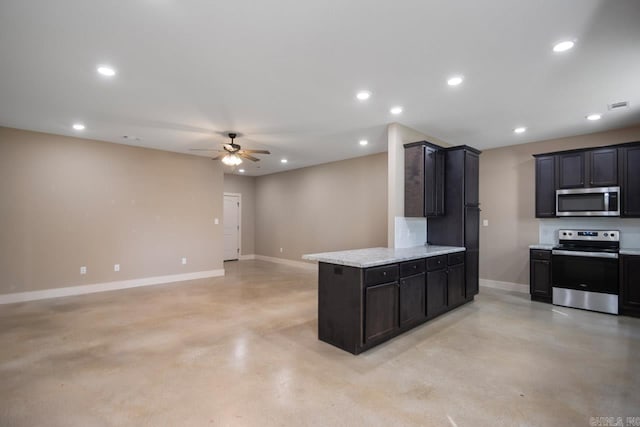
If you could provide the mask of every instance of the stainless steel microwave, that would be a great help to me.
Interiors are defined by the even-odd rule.
[[[556,216],[620,216],[620,187],[600,187],[596,188],[585,188],[556,190]]]

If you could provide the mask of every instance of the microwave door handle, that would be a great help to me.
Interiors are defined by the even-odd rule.
[[[604,211],[607,212],[609,211],[609,192],[605,192],[604,195]]]

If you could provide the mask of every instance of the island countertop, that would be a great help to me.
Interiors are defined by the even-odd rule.
[[[310,254],[306,254],[301,257],[307,260],[354,267],[361,268],[366,268],[405,261],[442,255],[458,252],[465,251],[464,247],[428,245],[408,248],[385,248],[381,247],[320,253]]]

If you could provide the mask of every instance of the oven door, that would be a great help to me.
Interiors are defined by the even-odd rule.
[[[619,187],[601,187],[597,188],[570,189],[562,190],[556,190],[556,216],[619,216],[620,212],[618,200],[619,191]]]
[[[612,294],[618,295],[618,254],[605,252],[588,252],[574,251],[552,250],[552,274],[553,287],[578,290],[582,291]]]

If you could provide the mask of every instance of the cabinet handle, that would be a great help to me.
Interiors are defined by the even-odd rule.
[[[386,276],[387,274],[386,270],[384,273],[383,271],[383,276]]]

